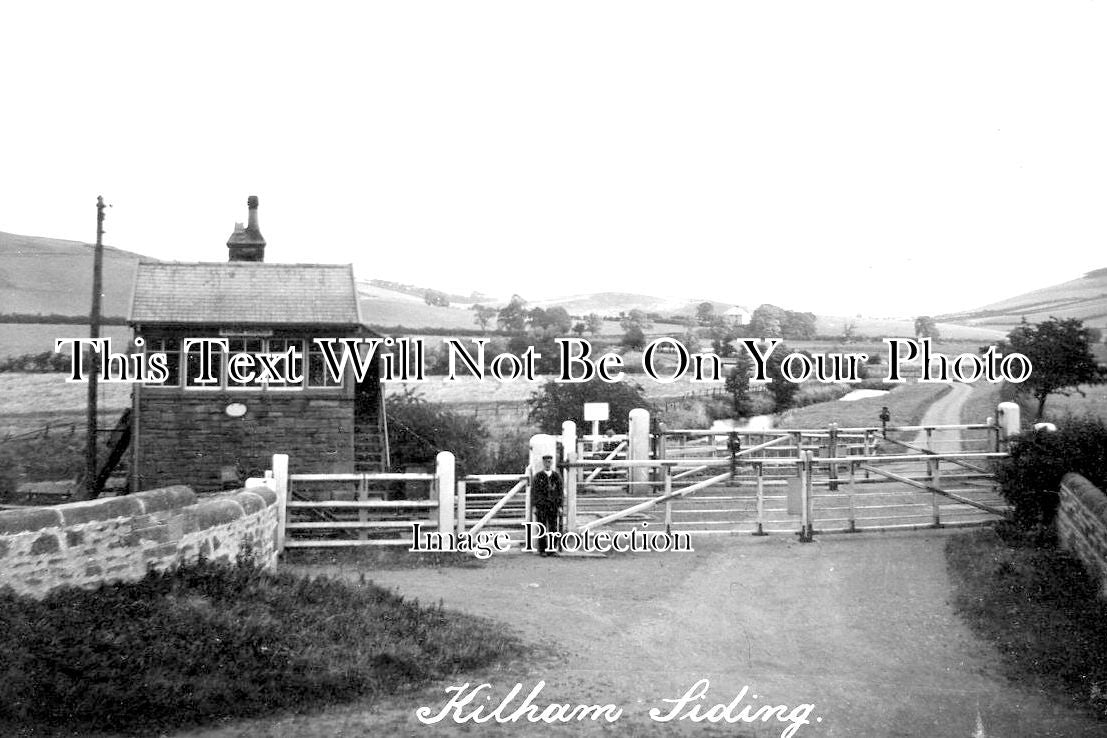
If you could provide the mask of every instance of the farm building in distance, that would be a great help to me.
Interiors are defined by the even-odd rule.
[[[330,378],[315,338],[376,337],[362,322],[352,265],[264,263],[265,241],[258,228],[257,197],[250,197],[248,225],[238,224],[227,243],[230,261],[222,263],[145,262],[138,264],[129,323],[145,341],[145,352],[166,352],[170,378],[163,384],[135,385],[132,398],[132,491],[182,483],[200,490],[234,486],[267,468],[273,453],[289,453],[292,469],[299,474],[387,470],[388,446],[384,402],[375,363],[362,382],[356,382],[348,368],[341,383]],[[230,353],[293,355],[290,375],[302,377],[301,382],[261,381],[235,382],[228,374],[227,355],[213,351],[210,381],[202,381],[200,346],[184,351],[185,338],[225,338]]]
[[[723,317],[734,326],[744,326],[749,324],[752,317],[752,313],[744,307],[740,306],[733,306],[723,313]]]

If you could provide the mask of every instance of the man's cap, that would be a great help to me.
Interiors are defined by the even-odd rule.
[[[543,455],[542,458],[543,460],[550,459],[552,460],[554,458],[553,455],[547,454],[545,455]]]

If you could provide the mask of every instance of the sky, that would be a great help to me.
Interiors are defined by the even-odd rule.
[[[246,196],[258,194],[268,262],[353,262],[360,277],[537,299],[599,291],[641,292],[844,315],[907,316],[967,309],[1107,267],[1107,94],[1107,2],[945,2],[463,2],[277,3],[7,3],[0,10],[0,232],[94,241],[96,195],[106,197],[106,243],[161,259],[223,261],[234,222],[246,220]]]

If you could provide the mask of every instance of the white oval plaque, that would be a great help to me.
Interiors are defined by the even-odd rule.
[[[235,418],[241,417],[245,415],[247,411],[247,407],[244,403],[231,403],[226,406],[225,411],[228,416]]]

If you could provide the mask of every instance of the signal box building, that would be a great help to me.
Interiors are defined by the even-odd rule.
[[[163,384],[135,384],[132,399],[132,489],[147,489],[172,484],[188,484],[199,490],[233,486],[269,467],[272,453],[289,453],[291,470],[299,474],[387,470],[388,462],[387,428],[383,396],[375,365],[362,382],[355,382],[349,367],[340,382],[330,376],[316,338],[376,337],[363,323],[351,265],[264,263],[265,242],[257,225],[257,197],[250,197],[248,226],[237,225],[228,243],[228,263],[143,262],[138,265],[129,321],[147,354],[165,352],[169,377]],[[281,371],[240,382],[246,371],[230,372],[228,357],[243,353],[286,356],[271,363]],[[185,351],[185,339],[226,339],[228,354],[214,349],[207,378],[202,371],[203,348],[196,345]]]

